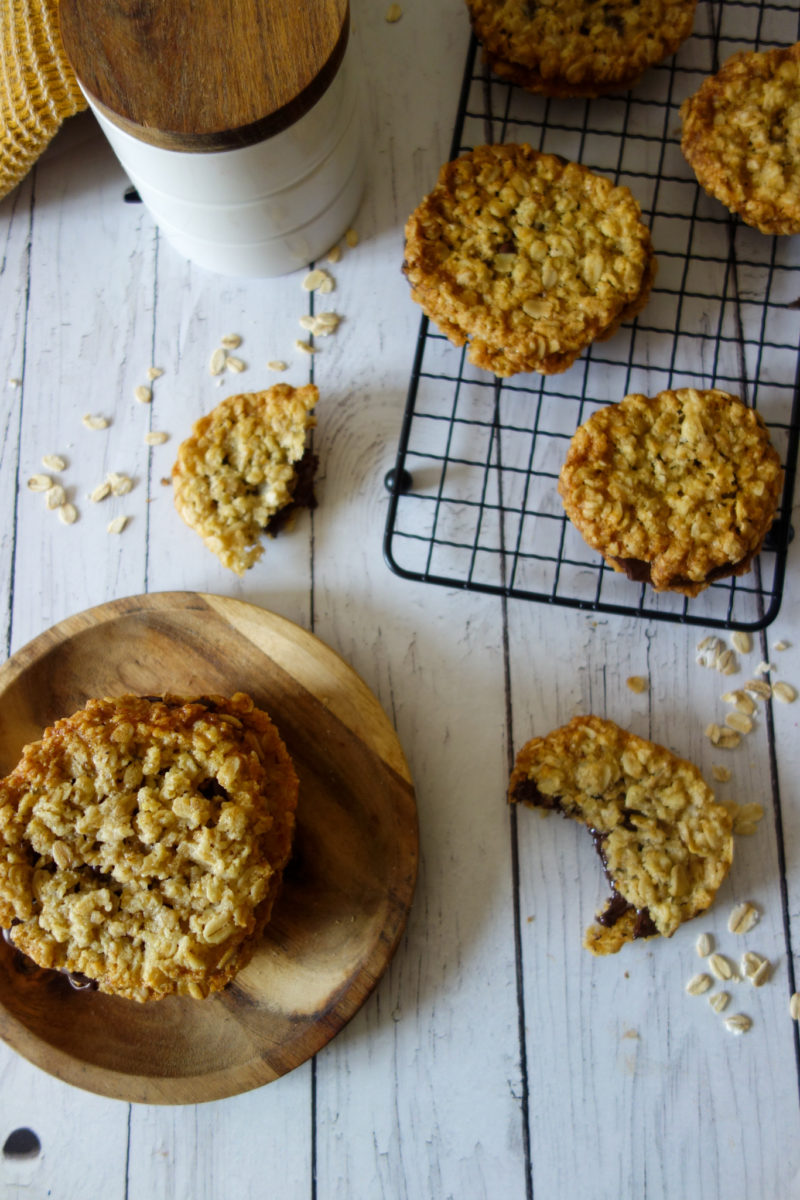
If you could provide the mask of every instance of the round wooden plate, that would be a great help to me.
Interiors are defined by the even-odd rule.
[[[70,617],[29,643],[0,668],[0,776],[12,769],[24,744],[39,737],[44,726],[82,706],[92,696],[246,691],[271,714],[291,753],[301,782],[295,850],[263,942],[253,959],[226,990],[202,1002],[178,996],[144,1004],[70,987],[64,975],[40,969],[4,942],[0,942],[0,1037],[27,1059],[62,1080],[108,1097],[143,1103],[192,1103],[223,1098],[263,1085],[292,1070],[324,1046],[358,1010],[386,968],[405,925],[417,874],[418,832],[413,786],[397,737],[376,698],[348,665],[320,640],[286,619],[234,599],[191,593],[163,593],[121,599]]]

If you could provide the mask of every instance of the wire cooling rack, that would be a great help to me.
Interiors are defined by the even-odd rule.
[[[703,192],[680,152],[680,103],[734,51],[792,44],[800,38],[797,6],[765,3],[700,3],[693,35],[670,60],[653,68],[630,93],[586,101],[540,98],[495,78],[484,66],[474,37],[469,45],[450,158],[481,143],[521,142],[580,162],[631,188],[650,227],[658,263],[656,283],[645,311],[606,342],[593,345],[571,369],[557,376],[519,375],[503,380],[475,367],[424,317],[421,321],[394,471],[386,478],[390,495],[384,542],[385,559],[394,573],[410,579],[583,609],[724,628],[761,629],[778,614],[784,581],[800,421],[800,268],[797,238],[765,236],[746,226]],[[586,544],[565,516],[557,491],[558,474],[573,432],[595,410],[634,391],[649,394],[679,386],[718,387],[739,395],[762,413],[784,464],[786,479],[781,508],[751,573],[715,583],[694,599],[658,593],[613,571]]]

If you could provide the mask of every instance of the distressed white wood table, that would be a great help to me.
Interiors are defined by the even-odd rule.
[[[387,24],[383,6],[355,0],[352,22],[364,78],[369,187],[355,225],[360,239],[331,269],[341,326],[311,360],[293,348],[308,301],[299,274],[271,281],[226,280],[192,267],[168,248],[141,207],[122,202],[127,182],[90,116],[72,119],[24,183],[0,205],[0,528],[1,650],[8,656],[57,620],[113,598],[149,591],[194,590],[245,598],[311,629],[349,662],[376,693],[397,729],[417,787],[422,862],[414,905],[399,949],[374,993],[348,1025],[316,1058],[262,1089],[196,1107],[148,1107],[107,1099],[57,1081],[0,1045],[0,1145],[19,1128],[35,1132],[39,1152],[0,1157],[0,1193],[5,1198],[238,1200],[242,1197],[415,1200],[677,1198],[776,1200],[800,1196],[798,1036],[788,1012],[800,917],[799,704],[761,706],[754,731],[727,757],[712,749],[703,730],[726,711],[719,696],[769,659],[777,677],[800,685],[800,563],[792,547],[782,610],[730,679],[696,665],[697,628],[550,607],[402,580],[389,571],[380,552],[388,497],[382,480],[394,459],[419,319],[400,271],[403,222],[447,158],[469,29],[460,0],[407,0],[401,20]],[[510,761],[522,741],[591,710],[694,759],[708,776],[721,759],[734,773],[719,793],[766,808],[756,835],[738,840],[734,865],[711,912],[666,941],[641,942],[606,960],[581,949],[582,931],[604,896],[602,873],[589,839],[571,823],[508,811],[504,796]],[[191,422],[229,392],[268,386],[271,359],[288,360],[287,381],[318,383],[319,508],[267,547],[263,560],[241,581],[225,571],[175,515],[165,478]],[[746,946],[775,964],[769,985],[732,984],[732,1008],[753,1018],[747,1035],[733,1037],[703,997],[687,997],[684,984],[700,967],[694,940],[705,930],[735,959]],[[63,479],[80,518],[67,527],[24,485],[47,452],[67,457]],[[209,355],[227,332],[240,333],[247,371],[218,384],[208,373]],[[130,495],[93,506],[86,495],[111,470],[135,479]],[[743,899],[756,903],[762,919],[744,940],[727,932],[728,914]],[[151,364],[163,368],[148,406],[133,399]],[[88,431],[80,420],[86,412],[110,418],[106,431]],[[625,686],[628,675],[646,675],[650,689],[636,695]],[[106,534],[108,520],[119,513],[131,518],[121,535]],[[144,443],[150,430],[170,434],[162,446]]]

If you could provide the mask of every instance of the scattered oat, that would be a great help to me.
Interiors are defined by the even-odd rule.
[[[169,440],[169,434],[165,432],[159,432],[153,431],[145,434],[144,440],[146,445],[154,446],[163,444]]]
[[[341,248],[338,244],[331,248],[326,257],[328,261],[335,264],[341,260],[342,254]]]
[[[310,354],[316,353],[316,348],[312,346],[310,342],[297,339],[295,342],[295,347],[305,353]]]
[[[99,503],[108,497],[111,493],[111,486],[110,481],[106,480],[95,487],[89,495],[89,499],[94,503]]]
[[[152,402],[152,390],[150,387],[143,385],[137,385],[134,390],[134,397],[139,403],[148,404]]]
[[[65,471],[67,463],[63,456],[55,454],[47,454],[42,457],[42,465],[48,469],[57,472]]]
[[[108,419],[101,415],[84,414],[82,418],[83,425],[88,429],[95,431],[107,429],[110,423]]]
[[[148,380],[153,381],[164,375],[164,369],[154,366],[150,366],[146,372]]]
[[[735,654],[732,649],[725,649],[718,657],[715,664],[717,670],[721,673],[726,675],[735,674],[738,670],[738,664],[736,660]]]
[[[267,364],[267,368],[272,371],[281,372],[286,370],[288,365],[284,360],[270,360]]]
[[[21,386],[21,379],[14,377],[8,379],[7,383],[9,387],[14,388]]]
[[[778,652],[782,652],[790,648],[790,643],[783,640],[780,640],[772,644],[772,649]]]
[[[752,1020],[744,1014],[738,1013],[726,1018],[724,1022],[726,1027],[731,1033],[739,1035],[748,1031],[752,1026]]]
[[[729,917],[728,924],[729,931],[735,934],[744,934],[750,931],[759,920],[759,912],[751,902],[743,902],[734,907]]]
[[[755,834],[758,823],[763,818],[764,810],[761,804],[753,802],[742,805],[737,805],[733,813],[733,833],[739,835]]]
[[[226,360],[226,367],[230,370],[237,374],[243,372],[246,368],[246,363],[241,358],[231,355],[229,355]]]
[[[731,638],[731,642],[735,650],[740,653],[745,654],[750,652],[752,647],[752,642],[750,636],[747,632],[737,630],[732,633]]]
[[[34,492],[46,492],[53,484],[51,477],[45,474],[35,474],[27,480],[27,488]]]
[[[728,992],[720,991],[709,996],[709,1003],[714,1011],[718,1013],[722,1012],[727,1006],[730,1000],[730,996]]]
[[[713,982],[710,976],[705,973],[698,973],[691,978],[686,985],[686,990],[689,995],[699,995],[704,993],[712,987]]]
[[[714,646],[718,643],[719,639],[712,635],[707,635],[697,643],[696,648],[698,652],[702,652]]]
[[[62,523],[69,525],[76,522],[78,515],[77,510],[72,503],[67,502],[58,507],[58,515]]]
[[[322,288],[324,284],[329,282],[333,285],[333,280],[329,273],[321,268],[316,268],[307,273],[301,283],[303,290],[312,292]],[[331,286],[328,290],[332,290]]]
[[[772,686],[772,693],[775,698],[783,703],[793,703],[797,698],[797,690],[791,685],[783,681],[779,681]]]
[[[713,953],[709,958],[709,966],[714,975],[719,979],[727,981],[734,977],[735,973],[734,969],[730,961],[723,955],[719,953]]]
[[[725,715],[725,722],[727,726],[741,734],[747,734],[751,732],[753,728],[753,722],[749,716],[740,711],[736,710]]]
[[[45,492],[45,499],[47,508],[51,510],[58,508],[66,502],[66,496],[64,488],[59,484],[54,484]]]
[[[800,1021],[800,993],[796,992],[790,997],[789,1006],[789,1011],[792,1019]]]
[[[706,727],[705,734],[713,745],[721,749],[734,749],[740,744],[741,738],[740,734],[733,729],[722,727],[715,723],[713,723]]]
[[[714,764],[711,769],[713,778],[718,782],[722,783],[729,782],[732,776],[732,773],[730,769],[724,766]]]
[[[402,7],[397,3],[392,3],[387,10],[385,16],[386,23],[396,23],[402,16]]]
[[[754,976],[767,961],[763,956],[753,951],[745,951],[741,958],[741,967],[743,976],[751,981]]]
[[[128,516],[121,515],[112,519],[107,526],[107,532],[110,534],[120,534],[126,526],[128,522]]]
[[[769,673],[775,669],[773,664],[762,660],[755,669],[757,674],[762,675]]]
[[[107,476],[107,481],[113,494],[117,496],[125,495],[131,491],[133,486],[133,480],[128,476],[124,474],[113,472],[109,472]]]
[[[769,699],[771,695],[771,689],[770,684],[763,680],[750,679],[744,686],[744,690],[754,694],[763,699]]]
[[[723,701],[734,705],[738,711],[748,716],[752,716],[756,711],[756,704],[746,691],[740,689],[733,691],[724,693],[721,697]]]
[[[695,944],[696,951],[699,956],[704,958],[709,956],[713,949],[713,939],[711,935],[704,932],[699,935]]]
[[[638,675],[634,675],[626,678],[626,684],[629,689],[635,693],[640,694],[646,691],[648,687],[648,681],[646,677]]]
[[[217,376],[221,374],[224,369],[227,356],[227,352],[224,347],[219,346],[215,349],[211,356],[209,364],[209,371],[212,376]]]
[[[346,243],[349,248],[355,248],[359,241],[359,236],[357,232],[354,228],[349,228],[344,235]],[[399,8],[399,6],[393,6]]]
[[[324,312],[317,315],[304,315],[299,318],[299,323],[302,328],[316,336],[328,336],[335,332],[341,320],[340,316],[334,312]]]
[[[335,289],[335,282],[332,277],[329,277],[323,281],[318,290],[322,294],[329,294]]]
[[[770,979],[772,972],[772,967],[768,960],[764,959],[754,971],[750,977],[750,982],[756,987],[761,987]]]
[[[242,343],[242,337],[235,333],[223,335],[220,339],[221,346],[227,349],[237,349]]]

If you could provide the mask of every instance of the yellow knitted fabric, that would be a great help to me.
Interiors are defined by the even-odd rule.
[[[87,107],[65,54],[58,21],[58,0],[0,0],[0,200],[22,180],[53,137],[64,119]]]

